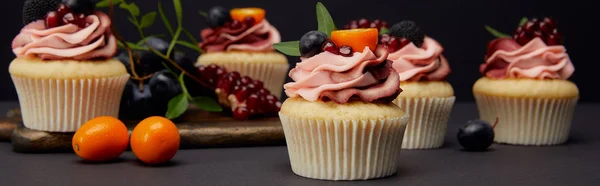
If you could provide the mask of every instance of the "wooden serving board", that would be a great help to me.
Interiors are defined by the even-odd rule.
[[[239,121],[217,114],[205,112],[199,110],[191,109],[179,119],[174,121],[178,127],[181,137],[181,149],[187,149],[221,147],[260,146],[285,145],[285,139],[282,127],[279,118],[266,118],[257,120]],[[26,128],[21,124],[22,120],[18,108],[9,112],[6,117],[0,119],[0,141],[11,141],[14,151],[24,153],[72,152],[71,144],[71,140],[74,133],[58,133],[39,131]],[[128,127],[130,131],[134,128],[138,121],[124,121]]]

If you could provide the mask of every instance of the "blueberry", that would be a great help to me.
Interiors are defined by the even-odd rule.
[[[175,51],[173,55],[173,61],[174,61],[181,67],[189,73],[190,73],[193,75],[197,75],[197,69],[194,65],[194,61],[187,57],[186,56],[184,52]],[[178,69],[174,67],[171,69],[177,73],[181,73],[182,72]]]
[[[120,118],[125,119],[136,120],[140,120],[146,118],[150,116],[161,116],[165,114],[167,109],[167,102],[159,100],[156,100],[148,84],[144,84],[142,89],[140,90],[137,81],[131,80],[127,83],[121,100],[120,111]]]
[[[72,9],[74,13],[82,13],[88,15],[93,14],[94,10],[95,4],[92,0],[62,0],[62,3],[66,5]]]
[[[326,42],[328,37],[325,33],[317,31],[310,31],[302,36],[300,40],[299,48],[300,50],[301,56],[306,58],[311,57],[321,52],[322,45]]]
[[[155,73],[153,77],[150,80],[148,84],[152,93],[155,98],[160,100],[167,101],[176,96],[182,93],[182,89],[178,81],[176,76],[170,72],[166,70],[162,70]]]
[[[115,59],[120,61],[125,67],[127,70],[127,72],[131,74],[131,68],[129,60],[129,55],[127,51],[121,51],[115,58]]]
[[[146,75],[165,69],[163,63],[169,63],[153,52],[149,50],[143,50],[141,51],[136,51],[136,54],[139,56],[141,67],[136,66],[136,72]],[[141,46],[149,47],[163,54],[167,53],[169,47],[169,43],[161,38],[152,37],[147,39],[145,43]]]
[[[219,6],[215,6],[210,9],[207,13],[208,14],[206,18],[207,24],[212,28],[214,28],[225,25],[225,23],[231,20],[229,10]]]
[[[425,33],[419,28],[415,22],[411,21],[401,21],[401,22],[394,24],[389,30],[390,35],[397,36],[395,37],[401,38],[405,38],[409,40],[414,43],[417,47],[421,47],[424,41],[425,35]]]
[[[494,130],[492,125],[487,122],[480,120],[469,120],[468,123],[460,128],[459,129],[457,136],[459,143],[463,146],[465,150],[472,151],[485,151],[493,143],[494,137]]]

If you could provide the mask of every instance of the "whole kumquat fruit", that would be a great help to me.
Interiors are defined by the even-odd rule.
[[[361,29],[338,30],[332,31],[331,36],[331,40],[338,46],[347,46],[351,47],[353,52],[363,52],[365,47],[369,47],[370,50],[375,51],[379,39],[378,32],[377,28],[359,28]]]
[[[157,116],[153,116],[145,119],[138,124],[134,129],[131,135],[131,148],[136,157],[143,162],[147,164],[159,164],[164,163],[170,160],[174,157],[180,146],[180,134],[175,124],[167,118]]]
[[[105,116],[101,116],[88,121],[77,130],[72,139],[72,146],[76,154],[83,159],[90,161],[107,161],[116,159],[127,149],[129,142],[129,137],[128,130],[124,123],[115,117]]]

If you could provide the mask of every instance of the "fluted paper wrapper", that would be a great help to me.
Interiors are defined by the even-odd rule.
[[[410,116],[402,144],[402,149],[427,149],[438,148],[443,145],[447,127],[447,123],[456,98],[454,97],[440,98],[398,98],[393,102],[400,107]]]
[[[99,116],[111,116],[118,117],[120,101],[126,83],[130,75],[124,75],[118,77],[90,79],[42,79],[28,78],[12,76],[18,95],[23,119],[24,126],[31,129],[53,132],[74,132],[82,125],[89,120]]]
[[[264,87],[277,97],[280,99],[283,91],[283,86],[288,74],[289,64],[280,64],[258,63],[236,62],[229,62],[227,63],[215,63],[231,71],[235,71],[239,72],[243,76],[248,76],[255,80],[259,80],[264,83]]]
[[[328,180],[361,180],[384,177],[396,173],[398,164],[397,159],[408,119],[407,115],[401,118],[374,120],[346,120],[346,121],[293,118],[280,113],[280,117],[285,134],[292,171],[296,174],[308,178]]]
[[[475,94],[475,96],[481,119],[493,124],[498,116],[498,123],[495,128],[495,142],[517,145],[554,145],[561,144],[567,141],[574,112],[578,98],[563,99],[541,98],[518,98],[494,96]]]

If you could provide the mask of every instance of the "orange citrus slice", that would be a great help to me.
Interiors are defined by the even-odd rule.
[[[251,7],[253,8],[236,8],[231,10],[230,12],[231,18],[238,21],[243,22],[246,17],[253,17],[254,19],[254,23],[258,23],[262,21],[265,17],[266,13],[264,9]]]
[[[375,28],[367,28],[365,29],[358,29],[340,30],[336,30],[331,33],[331,40],[339,47],[346,45],[352,48],[353,52],[362,52],[365,47],[369,47],[370,50],[374,51],[377,45],[378,41],[378,30]]]

